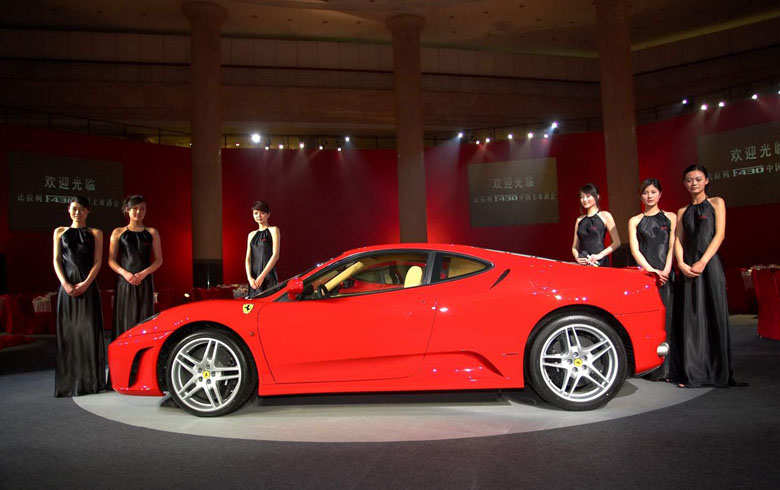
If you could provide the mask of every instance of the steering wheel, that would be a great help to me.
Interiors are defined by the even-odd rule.
[[[325,284],[318,285],[317,292],[320,298],[326,298],[329,296],[329,292],[326,287]]]

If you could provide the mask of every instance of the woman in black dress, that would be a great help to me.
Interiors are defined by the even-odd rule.
[[[652,178],[644,180],[640,187],[640,196],[645,211],[629,219],[629,240],[631,252],[636,261],[643,269],[656,275],[660,295],[666,310],[666,318],[665,322],[667,338],[670,348],[674,350],[672,323],[673,301],[673,276],[672,265],[677,218],[674,213],[662,211],[659,206],[662,190],[661,183],[656,179]],[[654,381],[670,379],[670,366],[672,362],[672,356],[668,355],[660,367],[648,374],[648,378]]]
[[[277,226],[269,226],[270,209],[267,203],[258,200],[252,207],[253,218],[258,224],[258,229],[248,234],[245,266],[249,287],[249,297],[259,292],[277,284],[278,280],[275,267],[279,257],[280,245],[280,232]]]
[[[722,388],[734,383],[731,365],[731,352],[724,271],[717,253],[725,237],[726,211],[724,200],[718,197],[709,198],[706,193],[709,182],[707,169],[700,165],[692,165],[684,171],[684,184],[691,197],[691,203],[677,211],[677,221],[675,254],[682,277],[677,280],[676,288],[681,312],[675,321],[678,338],[679,369],[673,374],[682,387],[716,386]]]
[[[122,209],[129,220],[128,226],[117,228],[113,231],[110,240],[108,264],[118,275],[114,304],[114,317],[112,339],[116,338],[127,330],[154,314],[154,284],[152,275],[163,263],[159,233],[153,228],[145,226],[143,222],[146,212],[146,204],[143,196],[135,195],[128,198],[123,202]]]
[[[91,229],[85,226],[91,205],[86,197],[78,196],[72,199],[68,208],[72,224],[68,227],[58,227],[53,233],[53,265],[61,286],[58,292],[56,325],[57,335],[57,346],[55,380],[55,397],[66,397],[97,393],[105,389],[106,385],[102,314],[99,291],[95,280],[101,265],[103,236],[101,230]]]
[[[574,229],[574,237],[572,247],[572,253],[576,262],[582,265],[601,266],[609,266],[609,255],[620,247],[620,240],[613,217],[609,212],[600,210],[598,205],[599,195],[597,187],[592,184],[587,184],[580,189],[580,204],[584,214],[577,218]],[[611,243],[608,247],[604,247],[604,239],[607,231],[609,231]]]

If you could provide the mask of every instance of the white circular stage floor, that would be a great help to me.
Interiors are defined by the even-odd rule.
[[[432,393],[319,395],[269,398],[249,404],[231,415],[215,418],[200,418],[162,402],[168,398],[124,396],[113,392],[74,398],[74,402],[83,409],[101,417],[137,427],[199,436],[275,441],[316,442],[384,442],[438,440],[492,436],[555,429],[610,420],[639,414],[681,403],[705,394],[709,389],[679,389],[673,384],[635,379],[628,379],[618,395],[607,406],[589,412],[569,412],[556,409],[540,400],[531,389],[516,392]]]

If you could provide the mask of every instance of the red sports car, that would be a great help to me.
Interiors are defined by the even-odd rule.
[[[198,416],[219,416],[238,409],[252,396],[315,393],[524,388],[528,382],[540,396],[553,405],[572,410],[588,410],[604,405],[618,392],[626,376],[649,371],[661,364],[666,351],[663,307],[652,275],[637,270],[598,268],[516,254],[457,245],[397,244],[352,250],[249,299],[202,301],[169,309],[126,332],[108,347],[113,389],[122,394],[161,396],[167,391],[179,407]]]

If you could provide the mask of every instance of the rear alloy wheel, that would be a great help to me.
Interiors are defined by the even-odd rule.
[[[170,395],[179,407],[195,415],[207,417],[218,416],[232,412],[245,404],[256,387],[257,379],[256,371],[250,356],[234,336],[219,330],[203,330],[190,335],[181,340],[174,348],[168,360],[166,375]]]
[[[625,348],[620,338],[612,327],[600,319],[578,314],[557,318],[543,327],[536,336],[530,351],[528,366],[532,387],[546,401],[558,407],[568,410],[591,410],[604,405],[617,394],[625,379],[627,368]]]

